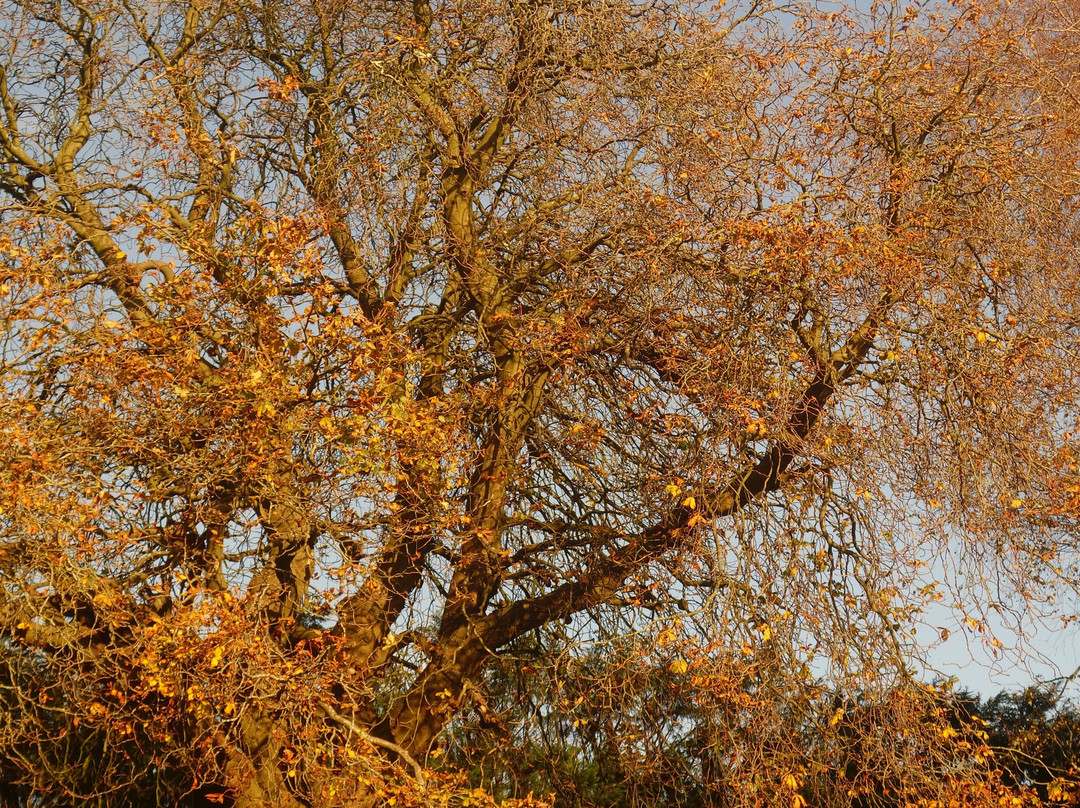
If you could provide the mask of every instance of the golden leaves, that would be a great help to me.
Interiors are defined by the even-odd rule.
[[[210,658],[209,665],[212,668],[218,667],[221,663],[225,653],[225,645],[219,645],[214,648]]]

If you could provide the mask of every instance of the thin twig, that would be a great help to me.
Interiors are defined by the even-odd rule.
[[[412,767],[415,778],[421,789],[426,789],[426,783],[422,767],[405,749],[398,744],[372,735],[347,718],[338,713],[332,706],[321,700],[320,705],[328,717],[373,745],[393,752]]]

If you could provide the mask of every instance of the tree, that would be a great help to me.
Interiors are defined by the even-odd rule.
[[[775,805],[797,800],[817,808],[835,805],[886,808],[916,805],[1036,805],[1076,802],[1076,709],[1059,694],[1037,685],[984,700],[946,680],[919,690],[901,688],[870,696],[830,689],[823,681],[794,686],[790,676],[770,665],[767,655],[718,664],[695,648],[688,669],[672,662],[686,658],[684,647],[659,653],[653,648],[612,655],[571,656],[543,669],[500,661],[488,682],[488,712],[453,728],[450,753],[455,763],[468,769],[471,782],[506,800],[529,793],[557,793],[559,806],[583,807]],[[516,648],[521,657],[536,649]]]
[[[958,699],[963,708],[959,711],[966,719],[973,717],[985,727],[986,741],[995,750],[996,764],[1002,768],[1004,783],[1013,786],[1021,785],[1034,789],[1044,801],[1077,801],[1080,750],[1079,742],[1080,716],[1074,704],[1063,698],[1061,691],[1041,686],[1031,686],[1021,691],[1013,692],[1004,691],[984,702],[977,696],[961,692]]]
[[[986,616],[1038,604],[1076,585],[1078,269],[1078,45],[1074,6],[1052,0],[873,7],[866,13],[747,3],[726,11],[660,0],[447,1],[267,0],[3,0],[0,160],[3,337],[0,468],[0,633],[6,713],[0,732],[4,777],[55,805],[180,799],[283,806],[444,800],[466,785],[435,762],[462,716],[487,711],[486,670],[527,646],[544,652],[521,663],[549,668],[598,644],[612,656],[610,672],[678,647],[667,672],[703,676],[724,708],[726,667],[760,659],[801,724],[838,734],[831,700],[810,698],[817,676],[860,694],[901,693],[893,716],[911,715],[921,610],[950,587],[974,634],[992,644]],[[725,751],[756,767],[760,801],[798,759],[763,748]],[[918,780],[900,748],[881,768]],[[91,759],[102,776],[78,776]]]

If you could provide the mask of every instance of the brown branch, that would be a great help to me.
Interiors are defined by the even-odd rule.
[[[890,290],[882,295],[876,306],[842,346],[832,352],[830,362],[805,389],[785,434],[777,439],[768,453],[755,464],[701,498],[700,510],[684,504],[676,506],[659,524],[628,541],[594,563],[579,579],[568,582],[541,596],[507,604],[478,621],[477,634],[489,650],[497,649],[524,633],[557,619],[562,619],[613,598],[627,578],[651,561],[679,546],[691,532],[697,519],[714,520],[736,514],[756,498],[779,488],[785,472],[799,453],[803,441],[817,423],[826,405],[841,384],[853,375],[871,347],[881,320],[900,297]],[[612,530],[608,538],[616,541],[620,535]]]

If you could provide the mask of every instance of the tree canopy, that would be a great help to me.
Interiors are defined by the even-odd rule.
[[[753,0],[715,6],[670,0],[0,0],[0,305],[5,326],[0,349],[0,777],[41,806],[224,802],[241,808],[485,801],[499,793],[460,774],[477,754],[551,731],[607,743],[604,759],[643,779],[673,737],[688,750],[663,800],[694,791],[712,804],[853,804],[885,787],[906,800],[992,802],[1003,793],[973,734],[952,728],[935,692],[917,681],[941,609],[997,654],[997,626],[1074,618],[1080,500],[1080,300],[1080,38],[1076,4],[1060,0],[879,3],[852,9]],[[825,771],[845,782],[812,794],[802,784]]]

